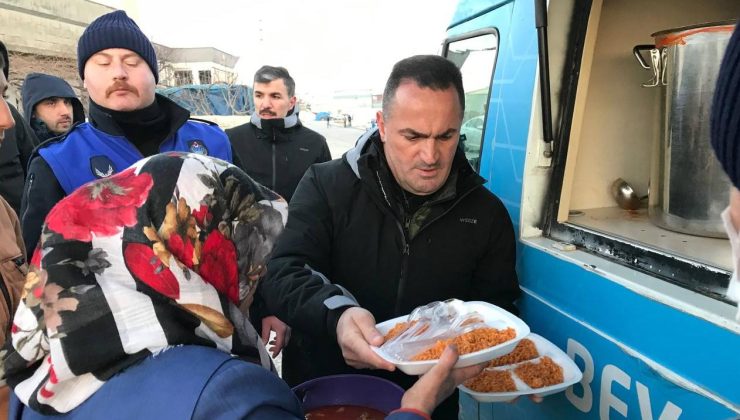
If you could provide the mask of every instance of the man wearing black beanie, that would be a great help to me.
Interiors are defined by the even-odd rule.
[[[191,120],[188,111],[166,98],[154,93],[158,75],[156,54],[152,45],[134,21],[123,11],[114,11],[98,18],[89,25],[79,39],[77,52],[78,70],[90,97],[89,122],[74,125],[66,135],[51,139],[40,146],[32,158],[24,190],[21,216],[24,240],[29,254],[33,252],[39,240],[46,215],[56,203],[82,185],[97,178],[107,177],[128,167],[143,157],[170,151],[187,151],[209,155],[233,163],[231,146],[225,133],[213,123]]]
[[[0,194],[11,206],[16,213],[20,214],[22,192],[26,176],[26,170],[33,151],[37,144],[37,140],[27,122],[23,119],[18,111],[12,104],[8,103],[8,107],[16,125],[5,131],[5,139],[0,147]],[[9,71],[9,63],[7,50],[4,44],[0,41],[0,53],[4,64],[1,71],[8,81]]]
[[[727,296],[736,301],[740,302],[740,281],[738,277],[738,270],[740,263],[740,195],[740,140],[740,25],[735,30],[727,46],[718,77],[712,106],[711,123],[711,141],[717,157],[728,175],[733,185],[730,194],[730,206],[722,214],[723,221],[732,247],[734,270],[728,287]],[[740,310],[735,317],[740,321]]]

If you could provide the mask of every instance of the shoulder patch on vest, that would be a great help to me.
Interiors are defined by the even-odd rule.
[[[190,152],[207,156],[209,155],[208,150],[206,146],[203,141],[198,139],[194,139],[187,142],[188,149]]]
[[[112,175],[116,172],[115,166],[111,159],[106,156],[102,155],[98,155],[90,158],[90,168],[93,175],[96,179],[106,178]]]

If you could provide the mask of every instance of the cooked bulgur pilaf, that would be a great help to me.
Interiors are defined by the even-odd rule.
[[[402,333],[407,330],[410,326],[408,322],[401,322],[399,323],[398,323],[385,334],[384,338],[384,342],[386,342],[394,338]]]
[[[446,346],[452,343],[457,344],[459,355],[462,355],[474,352],[497,345],[510,340],[516,337],[516,331],[510,327],[503,330],[499,330],[494,328],[486,327],[476,329],[458,336],[452,339],[443,340],[439,340],[432,346],[416,355],[411,359],[414,361],[419,361],[439,359]]]
[[[516,391],[516,385],[511,375],[511,372],[507,370],[484,370],[483,372],[471,379],[465,382],[465,386],[470,389],[477,392],[509,392]]]
[[[531,340],[525,338],[520,341],[514,349],[513,351],[503,356],[497,358],[490,361],[488,367],[494,367],[507,365],[521,362],[534,359],[540,356],[535,345]]]
[[[514,371],[519,378],[532,388],[540,388],[561,383],[564,381],[563,368],[552,360],[550,357],[545,356],[538,362],[530,362],[524,363],[516,367]]]

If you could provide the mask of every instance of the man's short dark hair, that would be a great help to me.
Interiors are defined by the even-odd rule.
[[[254,83],[269,83],[278,79],[283,79],[285,85],[287,89],[288,96],[293,97],[295,94],[295,82],[286,68],[270,66],[264,65],[254,74]]]
[[[422,88],[428,88],[434,90],[444,90],[452,86],[456,89],[462,113],[465,108],[465,99],[461,72],[452,62],[443,57],[435,55],[417,55],[402,60],[395,64],[387,81],[383,94],[382,108],[384,117],[388,118],[388,114],[398,88],[403,82],[412,81]]]

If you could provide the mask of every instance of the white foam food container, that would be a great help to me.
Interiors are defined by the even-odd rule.
[[[543,337],[533,333],[526,338],[531,340],[535,345],[540,356],[539,358],[528,361],[487,369],[494,370],[507,370],[511,371],[512,377],[517,387],[517,391],[508,392],[488,393],[476,392],[462,385],[458,387],[460,390],[469,394],[476,400],[480,402],[507,402],[524,395],[534,395],[542,397],[563,391],[574,384],[580,382],[582,378],[582,373],[578,367],[570,357],[555,345]],[[529,362],[538,362],[543,356],[548,356],[556,363],[562,367],[564,380],[562,383],[540,388],[531,388],[514,373],[514,368],[521,364]]]
[[[513,328],[516,333],[515,338],[495,346],[460,356],[455,367],[465,367],[485,362],[506,354],[512,351],[518,342],[529,334],[530,329],[520,318],[497,306],[483,301],[471,301],[463,303],[466,308],[479,313],[487,326],[498,329]],[[386,352],[382,348],[371,346],[372,350],[382,358],[392,363],[399,369],[409,375],[419,375],[425,373],[437,364],[437,360],[416,361],[402,360]],[[401,316],[376,325],[377,329],[384,335],[397,324],[407,320],[407,316]]]

